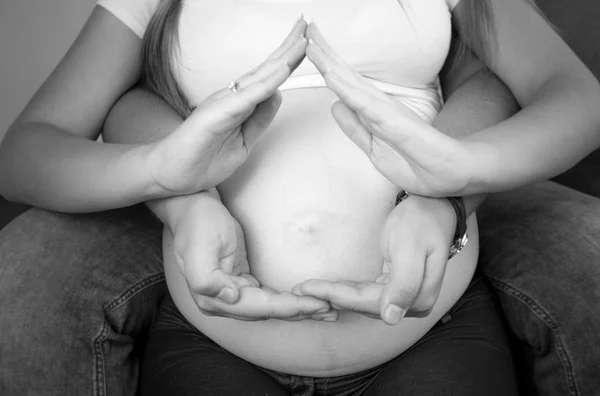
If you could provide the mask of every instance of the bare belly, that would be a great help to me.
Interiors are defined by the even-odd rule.
[[[219,187],[224,203],[244,228],[251,272],[265,285],[280,291],[289,291],[296,284],[310,278],[330,279],[373,280],[381,273],[382,259],[379,248],[380,234],[384,221],[391,210],[398,189],[376,171],[365,155],[342,133],[330,114],[331,93],[324,89],[306,89],[284,92],[284,102],[276,120],[256,146],[247,162],[231,177]],[[444,283],[437,303],[431,315],[423,319],[406,319],[396,326],[387,326],[381,321],[350,313],[342,313],[336,323],[311,321],[291,322],[272,320],[260,322],[247,322],[203,316],[195,306],[172,254],[172,237],[166,232],[164,240],[165,271],[170,292],[183,315],[200,330],[223,347],[238,356],[262,367],[298,375],[315,376],[343,375],[376,366],[403,352],[425,334],[461,296],[471,280],[478,256],[478,237],[476,219],[474,215],[468,221],[470,242],[464,250],[448,264]]]

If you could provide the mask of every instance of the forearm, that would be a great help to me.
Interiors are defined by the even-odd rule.
[[[500,122],[508,118],[518,110],[518,105],[510,91],[497,77],[490,73],[480,69],[469,76],[457,86],[448,85],[450,91],[444,106],[435,120],[434,125],[437,129],[451,136],[462,139]],[[468,216],[485,200],[485,194],[477,194],[464,197]]]
[[[144,89],[136,88],[127,93],[116,103],[106,120],[103,131],[104,141],[125,144],[144,144],[157,141],[167,136],[177,128],[183,121],[179,115],[165,102],[155,95]],[[173,197],[166,197],[162,199],[150,200],[146,203],[153,213],[166,225],[172,227],[177,221],[180,216],[184,215],[189,206],[209,195],[221,199],[214,188],[205,192]]]
[[[127,206],[151,199],[159,198],[163,192],[146,172],[144,163],[145,153],[144,147],[136,145],[110,145],[100,143],[76,136],[47,124],[35,123],[14,124],[7,134],[0,148],[0,192],[6,199],[63,212],[84,212],[97,211]]]
[[[473,178],[470,189],[474,191],[495,191],[506,190],[552,177],[566,170],[600,145],[600,113],[597,106],[600,101],[600,90],[594,78],[588,80],[565,77],[556,79],[543,87],[538,94],[523,110],[508,120],[485,129],[475,135],[470,136],[465,142],[473,146],[474,163],[481,165],[473,169]]]
[[[201,204],[205,200],[221,200],[216,188],[213,188],[208,190],[188,195],[170,197],[156,200],[148,201],[146,203],[149,208],[160,220],[164,225],[170,228],[172,232],[178,223],[186,216],[188,216],[190,210],[194,205]]]

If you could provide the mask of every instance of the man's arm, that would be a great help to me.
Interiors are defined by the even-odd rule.
[[[65,212],[86,212],[103,210],[130,205],[167,195],[156,183],[143,165],[147,162],[147,149],[134,145],[107,145],[96,142],[103,121],[115,101],[139,79],[141,41],[127,26],[101,7],[96,7],[75,42],[55,70],[44,83],[9,129],[0,147],[0,193],[8,200]]]
[[[450,56],[442,73],[441,82],[445,103],[442,109],[434,122],[436,128],[450,136],[461,139],[478,132],[483,129],[509,118],[519,110],[519,105],[510,91],[503,82],[485,67],[475,56],[471,55],[462,60],[460,64],[454,65],[454,57]],[[484,201],[486,194],[472,195],[464,198],[468,217]]]

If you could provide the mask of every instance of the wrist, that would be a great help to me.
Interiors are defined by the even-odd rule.
[[[136,203],[149,201],[162,198],[166,196],[163,189],[158,185],[148,172],[147,163],[148,149],[147,145],[131,145],[123,150],[115,160],[114,171],[119,172],[121,176],[125,174],[129,174],[128,181],[129,184],[128,189],[135,189],[131,192],[136,195]]]
[[[135,157],[135,161],[137,165],[137,169],[141,169],[143,173],[141,176],[146,186],[146,199],[143,201],[150,201],[169,197],[175,195],[163,187],[156,179],[153,175],[153,166],[157,163],[156,144],[154,143],[150,143],[148,144],[143,144],[135,146],[131,151],[131,155]]]
[[[405,212],[417,218],[417,223],[426,227],[430,232],[434,231],[442,233],[444,239],[449,247],[449,256],[451,257],[464,247],[463,238],[466,228],[466,217],[463,211],[454,210],[457,204],[451,200],[458,201],[455,197],[447,198],[439,198],[419,196],[411,194],[400,203],[394,210],[396,211],[399,224],[406,219]],[[457,233],[461,234],[457,238]]]
[[[222,205],[219,195],[215,187],[212,189],[193,194],[164,198],[147,202],[148,206],[163,223],[166,226],[173,232],[178,228],[185,219],[189,218],[194,211],[201,209],[205,214],[207,205]]]
[[[454,234],[457,220],[455,212],[451,204],[446,198],[428,197],[412,194],[405,198],[396,206],[395,210],[400,210],[413,213],[419,217],[428,216],[436,219],[436,223],[444,229],[450,240]]]

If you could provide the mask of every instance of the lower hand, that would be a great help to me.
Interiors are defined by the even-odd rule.
[[[443,199],[418,197],[413,195],[396,206],[387,219],[382,232],[381,246],[384,263],[381,276],[373,281],[329,281],[312,279],[296,285],[292,292],[300,296],[311,296],[328,301],[334,309],[351,311],[375,318],[380,318],[390,325],[398,323],[404,316],[415,317],[424,317],[430,314],[438,297],[442,284],[448,259],[449,247],[454,235],[456,224],[455,214],[450,203]]]
[[[471,178],[472,148],[467,147],[467,143],[450,137],[435,129],[398,100],[376,88],[371,82],[354,70],[338,55],[332,50],[319,31],[315,24],[309,24],[306,33],[309,43],[306,49],[306,56],[317,68],[322,75],[327,85],[339,98],[332,106],[331,111],[339,126],[359,148],[363,150],[378,170],[394,184],[415,194],[440,197],[460,195],[468,186]]]
[[[186,281],[193,299],[203,314],[252,321],[256,320],[277,319],[294,321],[308,318],[318,320],[336,320],[337,312],[331,310],[329,303],[311,296],[297,296],[290,293],[277,292],[271,289],[261,288],[258,280],[250,274],[242,229],[239,223],[231,216],[215,192],[210,194],[205,192],[189,206],[187,211],[165,230],[165,246],[172,246],[176,262]]]

